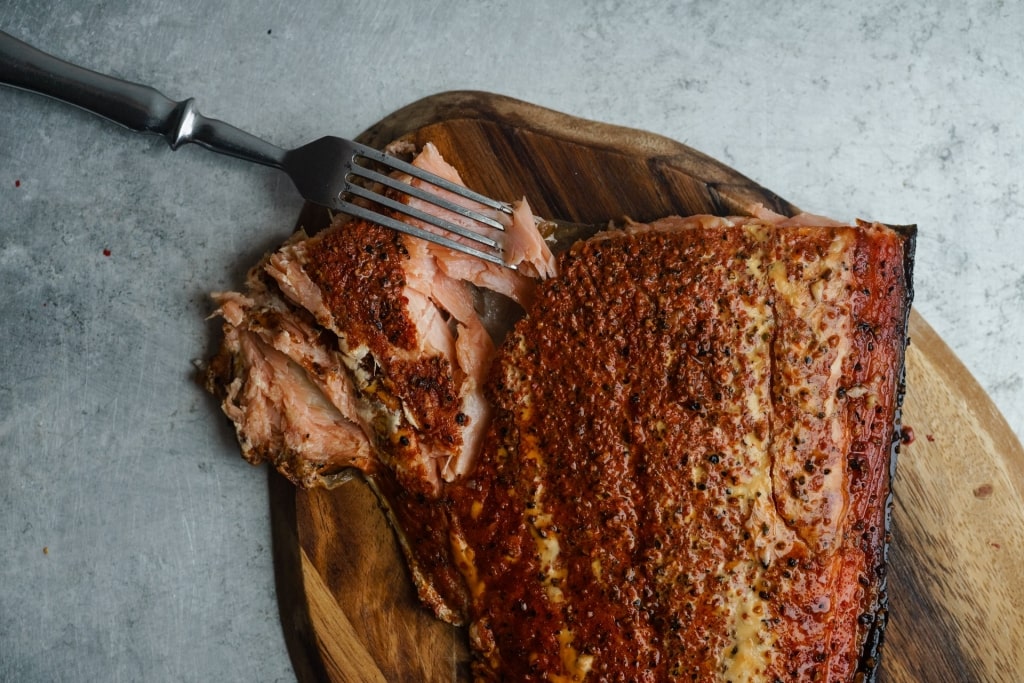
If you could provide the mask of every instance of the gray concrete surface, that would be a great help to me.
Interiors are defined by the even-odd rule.
[[[1019,436],[1024,435],[1024,199],[1020,167],[1024,164],[1024,52],[1020,46],[1024,4],[994,1],[917,3],[900,0],[794,3],[765,14],[743,0],[660,2],[318,2],[9,0],[0,4],[0,29],[82,65],[157,87],[174,99],[195,96],[200,109],[288,147],[325,134],[355,135],[391,111],[423,96],[450,89],[488,89],[580,116],[657,132],[705,151],[813,212],[920,225],[916,306],[983,384]],[[192,361],[208,354],[212,338],[207,291],[236,286],[249,263],[287,234],[301,204],[285,177],[195,148],[171,152],[160,139],[143,137],[32,94],[0,89],[0,681],[293,681],[275,604],[265,473],[241,461],[230,430],[192,379]]]

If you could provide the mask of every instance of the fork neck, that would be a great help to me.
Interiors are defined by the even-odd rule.
[[[191,143],[198,144],[213,151],[275,168],[282,168],[286,150],[222,121],[206,117],[199,113],[194,104],[191,98],[177,104],[177,124],[165,135],[172,149],[176,149],[182,145]]]

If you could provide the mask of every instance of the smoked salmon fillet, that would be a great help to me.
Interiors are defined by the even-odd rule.
[[[477,655],[477,681],[862,681],[873,672],[885,617],[885,572],[891,476],[895,453],[909,300],[909,241],[884,225],[805,226],[751,219],[696,217],[636,225],[578,244],[560,260],[560,276],[541,285],[534,306],[506,340],[497,357],[487,391],[495,413],[476,471],[452,487],[453,546],[470,588],[470,641]]]
[[[300,233],[252,269],[243,291],[215,294],[225,338],[206,375],[251,462],[269,462],[299,486],[332,486],[357,469],[383,500],[421,599],[439,618],[468,627],[476,681],[572,681],[859,682],[873,678],[886,617],[885,576],[892,474],[897,454],[914,232],[871,223],[842,224],[813,216],[670,217],[648,224],[627,223],[578,242],[556,258],[538,233],[527,203],[521,202],[506,239],[520,270],[499,269],[372,224],[338,219],[315,237]],[[416,160],[437,174],[459,177],[430,146]]]

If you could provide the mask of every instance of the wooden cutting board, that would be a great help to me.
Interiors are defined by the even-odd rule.
[[[1024,449],[990,400],[941,339],[916,312],[911,316],[904,423],[912,427],[917,439],[901,452],[897,470],[889,578],[890,610],[880,680],[895,683],[987,681],[1020,682],[1024,668]],[[500,198],[528,197],[536,213],[588,224],[628,216],[641,222],[676,213],[746,214],[756,201],[784,215],[796,212],[796,207],[722,164],[679,143],[648,133],[582,120],[500,96],[473,92],[452,92],[426,98],[391,115],[360,136],[363,141],[379,147],[399,138],[434,142],[474,188]],[[357,478],[332,491],[297,491],[281,477],[271,474],[270,485],[278,597],[283,628],[297,676],[302,681],[468,681],[465,633],[433,619],[418,605],[391,532],[367,486]],[[299,220],[307,229],[325,221],[320,209],[308,206]]]

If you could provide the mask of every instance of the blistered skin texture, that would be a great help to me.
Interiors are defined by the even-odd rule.
[[[471,594],[470,629],[479,680],[564,681],[853,681],[883,596],[885,528],[893,431],[909,304],[901,237],[881,226],[808,228],[704,218],[662,222],[577,245],[560,261],[561,276],[541,286],[536,304],[501,348],[488,390],[496,412],[476,471],[449,492],[454,503],[453,548]]]

